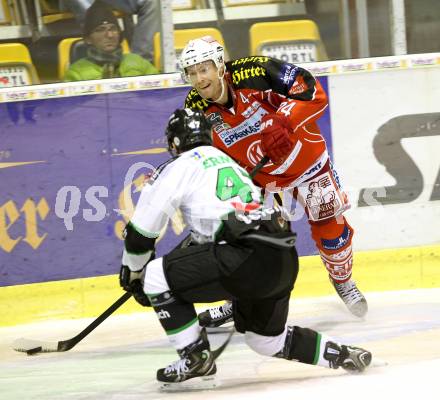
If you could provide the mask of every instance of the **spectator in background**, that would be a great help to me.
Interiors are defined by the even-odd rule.
[[[146,75],[158,73],[157,69],[148,61],[137,54],[130,53],[126,54],[122,54],[122,34],[117,19],[114,15],[110,7],[101,1],[97,0],[87,11],[84,23],[83,36],[85,41],[88,45],[87,52],[87,57],[81,59],[72,64],[65,75],[65,81],[74,81],[122,77]]]
[[[130,47],[132,52],[145,58],[152,62],[154,57],[153,44],[153,39],[155,32],[160,32],[160,5],[159,0],[102,0],[112,8],[130,15],[137,14],[137,23],[133,31],[133,35],[130,41]],[[82,24],[84,23],[86,10],[92,5],[93,0],[60,0],[60,8],[68,10],[75,14],[76,19]]]

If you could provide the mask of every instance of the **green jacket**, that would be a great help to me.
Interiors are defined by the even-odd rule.
[[[150,62],[138,55],[133,53],[129,53],[123,55],[119,68],[116,72],[114,77],[125,77],[158,74],[159,72]],[[65,75],[64,80],[67,81],[78,81],[87,80],[102,79],[103,71],[103,67],[90,61],[86,58],[82,58],[71,65]]]

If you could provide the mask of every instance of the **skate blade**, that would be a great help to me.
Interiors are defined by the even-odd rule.
[[[193,391],[206,390],[213,389],[219,386],[220,383],[215,376],[211,375],[212,376],[208,376],[193,378],[186,381],[173,383],[160,382],[160,391],[165,392],[178,392]]]

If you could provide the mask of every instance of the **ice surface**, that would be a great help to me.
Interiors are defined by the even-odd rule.
[[[13,351],[11,345],[15,339],[22,336],[40,340],[58,341],[73,337],[89,323],[90,319],[48,322],[0,328],[0,398],[6,400],[30,399],[49,400],[87,400],[190,399],[210,400],[228,398],[232,399],[309,400],[331,399],[374,400],[391,397],[397,400],[439,400],[440,346],[440,289],[420,290],[366,294],[370,310],[365,320],[360,320],[348,313],[337,296],[292,300],[288,324],[312,328],[332,336],[344,343],[361,345],[372,352],[375,365],[363,374],[349,374],[342,370],[333,370],[257,355],[247,348],[241,334],[236,334],[217,363],[219,387],[208,391],[195,391],[183,393],[164,393],[159,391],[155,378],[156,370],[176,360],[176,354],[168,345],[167,339],[153,313],[149,312],[111,317],[74,348],[66,353],[54,353],[31,356]],[[225,334],[209,335],[214,349],[225,339]]]

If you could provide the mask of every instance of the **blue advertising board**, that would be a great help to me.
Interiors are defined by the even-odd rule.
[[[115,274],[119,271],[122,250],[121,233],[137,200],[138,191],[149,168],[156,167],[168,159],[164,131],[170,114],[183,103],[188,87],[59,98],[0,104],[0,286],[53,281]],[[300,255],[316,254],[307,223],[303,218],[294,224],[298,235],[298,248]],[[158,244],[158,256],[162,255],[183,239],[182,226],[173,222]],[[331,146],[330,118],[328,109],[319,123],[328,145]],[[327,78],[320,78],[323,85],[327,90]]]

